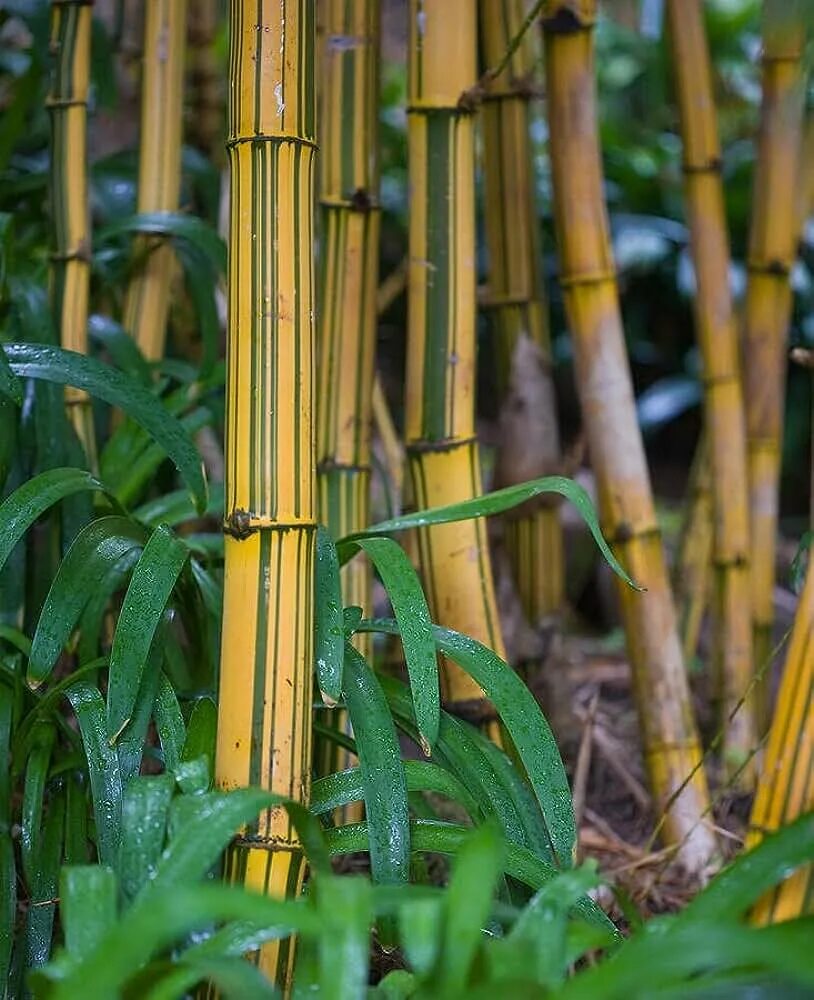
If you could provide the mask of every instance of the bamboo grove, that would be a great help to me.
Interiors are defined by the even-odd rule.
[[[535,125],[545,116],[558,284],[574,359],[576,387],[604,535],[638,589],[619,582],[617,592],[657,830],[684,867],[702,878],[721,862],[707,768],[688,677],[707,605],[714,624],[714,671],[726,785],[756,790],[747,847],[814,806],[814,570],[808,568],[773,713],[764,676],[771,651],[784,387],[802,175],[805,23],[801,2],[765,2],[761,108],[743,316],[738,316],[729,283],[730,256],[712,73],[700,0],[667,0],[665,8],[682,146],[683,192],[695,278],[695,324],[702,361],[704,414],[680,551],[671,577],[634,397],[605,192],[596,82],[597,0],[409,0],[407,40],[407,309],[402,434],[399,442],[376,369],[382,218],[379,143],[381,4],[372,0],[230,0],[228,77],[221,88],[210,49],[217,24],[216,4],[201,0],[150,0],[145,6],[137,209],[140,217],[180,210],[184,75],[190,69],[197,97],[191,139],[210,152],[226,134],[229,206],[224,465],[224,584],[215,780],[221,790],[255,785],[307,805],[313,774],[312,729],[317,525],[324,523],[335,538],[362,531],[372,519],[373,426],[379,430],[398,494],[405,460],[415,510],[457,504],[502,487],[566,471],[555,389],[534,145]],[[52,0],[51,311],[62,346],[87,354],[90,236],[86,145],[92,6],[84,0]],[[487,521],[481,517],[418,528],[416,560],[433,619],[506,656]],[[506,516],[501,527],[515,588],[530,626],[560,625],[566,603],[566,555],[560,506],[537,499]],[[133,241],[122,324],[150,363],[169,354],[170,303],[180,267],[169,237],[139,232]],[[281,898],[298,894],[306,872],[300,837],[284,809],[270,807],[230,845],[224,878]],[[493,473],[486,476],[476,419],[478,305],[480,300],[495,359],[500,431]],[[448,711],[504,739],[480,685],[441,656],[441,692]],[[810,910],[814,880],[808,868],[763,899],[752,915],[758,924]],[[343,603],[375,617],[371,565],[357,558],[342,570]],[[264,943],[256,961],[271,978],[287,982],[295,955],[288,938]],[[92,466],[96,452],[89,397],[73,391],[64,401]],[[478,183],[482,176],[486,284],[479,300]],[[367,636],[355,648],[371,659],[376,649]]]

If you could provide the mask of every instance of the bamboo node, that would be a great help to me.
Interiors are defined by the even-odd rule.
[[[747,271],[751,273],[766,274],[781,277],[786,277],[790,272],[791,268],[788,262],[775,258],[767,261],[757,260],[747,260]]]
[[[579,4],[560,2],[552,13],[543,15],[541,21],[543,31],[550,34],[573,34],[594,29],[595,16],[589,9],[589,4]]]
[[[256,514],[242,508],[235,508],[224,520],[222,529],[225,534],[239,541],[245,540],[261,530],[282,532],[291,530],[304,531],[314,530],[317,526],[311,521],[284,521],[265,515]]]
[[[682,163],[681,169],[684,174],[715,174],[720,175],[722,172],[722,160],[720,156],[716,156],[702,163],[690,163],[686,161]]]

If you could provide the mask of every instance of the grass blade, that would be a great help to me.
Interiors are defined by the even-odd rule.
[[[116,878],[112,870],[101,865],[65,866],[60,874],[60,915],[65,937],[65,945],[68,953],[74,960],[81,960],[92,952],[109,928],[117,921],[117,887]]]
[[[117,867],[123,898],[130,903],[155,875],[164,844],[170,805],[175,784],[169,775],[154,776],[140,776],[130,782],[123,797],[122,810],[121,841]]]
[[[317,530],[315,584],[315,658],[317,683],[327,703],[336,703],[341,698],[345,637],[343,621],[343,609],[338,558],[335,545],[327,529],[320,525]]]

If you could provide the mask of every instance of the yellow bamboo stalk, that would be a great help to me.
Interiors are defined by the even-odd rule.
[[[502,72],[487,83],[482,112],[484,162],[486,238],[489,257],[488,289],[484,302],[490,314],[496,347],[499,388],[503,399],[501,447],[496,469],[495,485],[501,487],[560,472],[560,447],[551,364],[550,339],[538,233],[539,219],[530,132],[532,113],[530,101],[536,63],[538,35],[527,31]],[[561,609],[564,594],[563,549],[559,505],[548,502],[505,518],[505,543],[511,561],[521,603],[530,622],[536,624]],[[524,21],[526,4],[520,0],[479,0],[482,59],[487,67],[499,66]]]
[[[221,72],[214,46],[218,28],[218,0],[191,0],[188,38],[191,94],[189,121],[189,131],[192,142],[219,165],[223,158],[223,138],[225,122],[225,111]]]
[[[369,522],[371,423],[377,305],[379,224],[377,124],[379,5],[371,0],[324,0],[325,37],[320,185],[322,224],[321,289],[319,327],[319,379],[317,445],[318,515],[336,538],[364,528]],[[346,602],[369,608],[371,571],[367,562],[358,558],[343,569],[343,591]]]
[[[796,613],[789,648],[752,811],[746,849],[753,848],[766,834],[776,830],[814,808],[814,553],[810,553],[807,575]],[[758,924],[767,924],[792,918],[814,910],[814,867],[808,865],[798,870],[775,889],[763,896],[753,909],[752,920]]]
[[[667,9],[684,152],[684,187],[696,281],[695,307],[697,335],[702,357],[705,409],[705,432],[708,438],[714,519],[713,540],[714,581],[712,599],[714,626],[714,665],[722,713],[725,767],[732,772],[743,766],[756,745],[755,703],[751,696],[735,711],[751,683],[753,674],[749,561],[749,527],[746,434],[739,366],[737,330],[729,282],[730,261],[721,176],[721,161],[709,58],[704,29],[701,0],[668,0]],[[746,785],[755,779],[751,768],[745,767],[739,780]]]
[[[690,489],[687,503],[688,509],[681,535],[673,575],[679,618],[679,626],[685,662],[690,662],[696,654],[701,627],[710,592],[713,549],[713,510],[711,472],[706,437],[702,436],[698,446],[690,476]]]
[[[146,5],[145,16],[137,209],[139,213],[168,212],[177,211],[180,197],[184,67],[187,0],[151,0]],[[134,242],[136,266],[126,294],[123,324],[148,360],[160,360],[164,353],[170,293],[177,260],[170,244],[164,237],[138,236]]]
[[[407,365],[405,435],[416,507],[423,508],[464,500],[481,493],[481,475],[474,419],[476,286],[473,114],[458,104],[460,95],[476,81],[476,6],[473,0],[411,0],[409,9],[408,94],[408,167],[410,184]],[[419,534],[420,562],[434,619],[476,638],[503,654],[485,526],[482,519],[423,529]],[[446,663],[442,672],[445,699],[456,708],[478,714],[486,708],[480,688],[453,664]]]
[[[795,0],[769,0],[764,4],[762,78],[763,96],[747,260],[748,272],[744,326],[744,377],[748,439],[748,458],[752,544],[752,593],[756,666],[760,667],[771,654],[774,610],[775,561],[788,333],[793,298],[788,274],[796,256],[799,227],[797,215],[802,133],[804,77],[800,67],[805,36],[801,4]]]
[[[229,335],[227,351],[224,605],[216,776],[221,789],[255,784],[307,803],[310,788],[313,645],[313,580],[315,533],[315,464],[312,413],[313,391],[313,229],[315,134],[314,0],[282,0],[273,4],[231,0],[228,150],[231,174],[230,193]],[[304,875],[301,847],[285,812],[273,808],[235,842],[227,857],[226,875],[231,880],[279,897],[296,893]],[[261,948],[259,965],[272,979],[286,979],[293,956],[287,944],[275,941]]]
[[[592,465],[597,478],[603,527],[629,573],[647,591],[643,594],[620,585],[619,594],[639,714],[645,760],[656,803],[665,813],[664,834],[668,844],[679,845],[679,857],[692,872],[704,869],[716,854],[716,840],[705,816],[709,801],[665,560],[636,412],[624,338],[606,208],[602,192],[603,180],[597,126],[593,37],[596,0],[549,0],[543,15],[551,161],[560,272],[567,316],[573,337],[579,391]]]
[[[92,21],[92,0],[51,0],[51,47],[54,63],[50,93],[47,100],[51,121],[50,191],[52,220],[51,304],[55,328],[62,347],[86,355],[91,246],[87,172],[87,110],[90,69]],[[90,397],[83,391],[68,387],[65,396],[69,417],[92,468],[96,466],[96,450]]]

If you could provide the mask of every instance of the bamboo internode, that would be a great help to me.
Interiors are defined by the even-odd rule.
[[[569,324],[573,337],[579,390],[592,464],[597,477],[603,526],[630,575],[647,591],[641,594],[621,584],[619,593],[632,670],[647,768],[658,805],[666,811],[664,833],[669,843],[678,846],[682,862],[693,871],[704,870],[716,853],[716,841],[705,817],[709,802],[670,587],[663,548],[655,514],[644,450],[637,419],[619,306],[607,214],[602,195],[602,171],[597,126],[593,39],[596,3],[550,1],[544,8],[545,55],[555,213],[561,280]]]
[[[777,830],[814,808],[814,559],[809,552],[809,566],[796,614],[782,680],[770,729],[764,763],[760,774],[751,816],[750,831],[746,844],[747,849],[753,847],[767,834]],[[777,922],[810,913],[814,898],[814,867],[807,865],[800,868],[774,890],[764,895],[755,907],[752,916],[755,923],[762,924]]]
[[[798,190],[800,186],[800,154],[802,141],[804,81],[801,64],[805,36],[801,4],[792,0],[767,0],[764,10],[761,126],[754,184],[747,264],[748,272],[743,340],[752,544],[752,593],[756,666],[760,667],[771,654],[774,613],[775,561],[788,336],[792,299],[789,274],[796,255],[798,232]]]
[[[91,245],[87,168],[87,110],[90,75],[92,0],[51,0],[51,48],[54,61],[51,90],[47,101],[51,119],[50,191],[52,220],[51,299],[54,324],[62,348],[87,354],[87,335]],[[97,463],[90,399],[84,391],[68,387],[65,393],[70,419],[92,467]]]
[[[753,697],[746,697],[753,679],[749,561],[749,531],[746,435],[737,332],[729,281],[730,260],[720,168],[721,162],[710,67],[700,0],[668,0],[667,8],[684,151],[684,187],[695,271],[697,335],[702,356],[706,429],[710,459],[714,527],[713,531],[715,652],[714,661],[724,728],[725,763],[732,772],[741,769],[740,780],[746,785],[754,778],[750,767],[743,768],[755,746],[756,729]]]
[[[492,322],[501,395],[503,399],[501,449],[494,486],[501,487],[560,472],[560,446],[551,362],[548,310],[541,267],[538,208],[530,132],[532,117],[530,98],[538,56],[535,32],[527,32],[500,74],[487,82],[482,109],[486,239],[489,256],[488,288],[485,303]],[[536,624],[561,608],[564,588],[562,536],[559,508],[555,503],[505,518],[505,538],[521,601],[529,621]],[[481,0],[479,8],[482,60],[487,68],[498,66],[523,24],[526,5],[519,0]]]
[[[139,213],[172,212],[178,209],[180,196],[184,74],[187,0],[150,0],[145,7],[145,26],[142,79],[140,142],[137,207]],[[163,237],[140,235],[134,242],[135,270],[127,291],[124,310],[124,325],[148,360],[160,360],[164,353],[171,287],[177,263],[171,244]]]
[[[222,789],[256,784],[299,801],[307,801],[310,787],[313,647],[313,580],[315,537],[315,462],[313,442],[313,234],[315,135],[313,0],[284,0],[273,5],[233,0],[231,7],[230,75],[228,152],[231,171],[228,358],[227,367],[224,606],[216,776]],[[284,810],[271,810],[232,849],[227,868],[229,877],[243,879],[252,889],[293,895],[301,881],[303,863],[297,837]],[[274,978],[285,979],[290,959],[286,946],[271,943],[261,950],[261,967]]]
[[[481,493],[481,476],[475,430],[475,350],[476,290],[473,114],[458,101],[476,79],[477,16],[474,0],[411,0],[409,18],[408,112],[408,165],[410,186],[407,369],[405,431],[416,506],[422,507],[465,500]],[[422,529],[419,544],[425,584],[435,620],[477,638],[503,655],[503,646],[496,609],[492,572],[483,522],[470,521]],[[444,664],[444,695],[451,704],[481,706],[482,690],[452,664]]]

